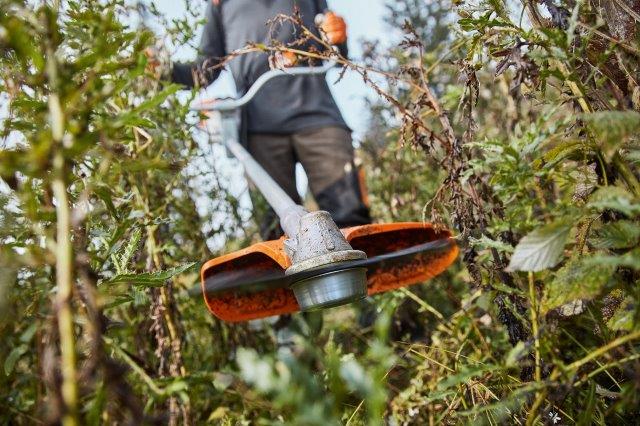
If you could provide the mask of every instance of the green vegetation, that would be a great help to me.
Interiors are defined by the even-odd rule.
[[[0,103],[9,106],[0,133],[0,419],[3,424],[62,423],[66,425],[107,423],[234,424],[545,424],[635,424],[640,413],[640,136],[640,7],[632,0],[512,2],[491,0],[430,4],[417,0],[389,3],[388,19],[397,47],[389,48],[368,44],[363,62],[338,61],[362,75],[381,97],[370,105],[371,126],[359,149],[366,168],[373,213],[380,221],[428,220],[454,229],[462,249],[458,264],[429,283],[378,296],[362,304],[309,315],[293,315],[290,324],[223,324],[208,313],[202,301],[186,292],[198,282],[198,263],[220,253],[209,253],[205,241],[227,239],[226,252],[256,240],[256,228],[226,189],[194,138],[187,102],[176,97],[178,87],[159,83],[146,73],[145,49],[154,43],[154,35],[143,25],[156,9],[130,8],[122,0],[33,2],[0,0]],[[168,39],[181,44],[194,38],[187,18],[166,22]],[[207,196],[210,210],[229,218],[217,226],[197,215],[196,200]],[[215,189],[198,195],[200,183]],[[288,46],[253,46],[274,51]]]

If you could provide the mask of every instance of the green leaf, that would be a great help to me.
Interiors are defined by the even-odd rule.
[[[566,240],[571,229],[571,225],[566,221],[562,221],[543,226],[533,231],[520,240],[511,258],[507,271],[530,271],[534,272],[554,267],[560,262]]]
[[[358,361],[353,358],[345,359],[340,367],[340,375],[347,385],[352,391],[358,392],[359,395],[364,396],[371,392],[373,385],[370,375],[367,372]]]
[[[132,290],[132,296],[131,296],[134,303],[134,306],[141,306],[146,305],[150,303],[150,298],[147,292],[146,292],[141,289],[135,288],[135,286]]]
[[[29,343],[35,334],[37,330],[38,326],[38,322],[34,321],[33,323],[29,325],[26,330],[22,333],[20,337],[20,341],[23,343]]]
[[[126,294],[128,295],[120,295],[115,297],[111,300],[107,301],[103,306],[104,311],[105,310],[109,310],[127,303],[130,303],[134,301],[134,297],[130,295]]]
[[[626,297],[620,304],[612,316],[607,323],[607,325],[611,330],[618,331],[631,331],[633,328],[633,320],[635,305],[631,297]]]
[[[99,197],[104,203],[108,211],[113,218],[118,219],[119,217],[118,212],[114,204],[111,196],[111,192],[109,188],[103,185],[97,185],[94,189],[95,195]]]
[[[491,287],[496,290],[504,293],[517,295],[522,297],[526,297],[526,293],[516,287],[511,287],[502,283],[501,282],[496,280],[492,284],[491,282]]]
[[[626,190],[620,187],[614,186],[608,186],[599,189],[590,196],[588,206],[599,211],[608,210],[614,210],[622,213],[630,217],[640,214],[640,203]]]
[[[637,246],[640,239],[640,225],[634,222],[625,220],[621,220],[611,223],[605,224],[597,233],[597,237],[593,238],[591,242],[596,248],[607,249],[620,249],[633,247]]]
[[[523,341],[520,341],[510,350],[505,359],[505,365],[508,367],[513,367],[518,365],[518,361],[528,354],[527,347]]]
[[[133,231],[129,240],[125,246],[118,255],[112,256],[113,258],[114,265],[118,274],[126,274],[128,271],[128,266],[131,259],[135,253],[141,239],[142,232],[140,228],[135,228]]]
[[[588,263],[595,266],[600,265],[606,265],[614,268],[623,267],[630,268],[636,270],[640,270],[640,248],[636,248],[621,255],[604,255],[594,256],[589,259]]]
[[[151,98],[146,100],[133,109],[124,113],[115,119],[113,125],[115,127],[120,127],[126,125],[136,125],[148,127],[148,125],[152,123],[140,116],[141,113],[157,107],[164,102],[167,98],[175,93],[180,89],[180,85],[170,85]]]
[[[559,163],[566,159],[579,159],[584,157],[593,153],[594,147],[590,145],[583,140],[575,139],[570,139],[562,141],[547,152],[543,156],[545,168],[552,168]]]
[[[634,111],[628,110],[626,111],[601,111],[582,115],[583,120],[593,132],[602,151],[607,159],[611,158],[628,137],[635,136],[640,132],[640,113]]]
[[[267,358],[261,358],[254,350],[242,348],[238,348],[236,359],[238,365],[243,379],[254,386],[258,390],[262,392],[272,392],[280,387],[280,380],[271,364]]]
[[[470,238],[470,244],[475,248],[485,249],[488,248],[494,248],[500,252],[511,253],[514,251],[514,247],[508,244],[501,241],[492,240],[485,235],[483,235],[478,239]]]
[[[488,364],[483,365],[472,365],[474,366],[467,365],[461,366],[459,371],[454,374],[449,375],[439,382],[436,388],[438,390],[444,390],[459,385],[459,384],[468,382],[471,378],[485,374],[499,369],[500,367]]]
[[[181,89],[180,85],[173,84],[168,86],[164,89],[151,98],[146,100],[138,105],[134,110],[137,115],[143,111],[158,107],[161,104],[170,96],[174,94]]]
[[[599,295],[602,289],[609,281],[612,276],[615,269],[609,265],[592,265],[589,258],[573,258],[564,266],[556,272],[554,279],[545,286],[544,294],[541,307],[542,314],[570,302],[577,300],[589,300]]]
[[[192,262],[163,271],[160,271],[151,273],[131,274],[120,274],[104,282],[103,284],[129,283],[133,285],[147,287],[160,287],[169,279],[177,275],[187,271],[194,267],[198,262]]]
[[[4,371],[7,376],[11,374],[14,368],[16,363],[22,355],[26,353],[28,349],[28,345],[20,345],[12,350],[9,354],[5,360],[4,365]]]

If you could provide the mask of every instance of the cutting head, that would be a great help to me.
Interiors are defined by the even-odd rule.
[[[437,230],[429,224],[419,223],[398,223],[364,225],[340,230],[353,249],[366,253],[366,258],[334,263],[288,274],[284,273],[291,265],[284,246],[284,239],[258,243],[242,250],[213,259],[204,264],[201,271],[202,290],[209,310],[220,319],[233,322],[250,320],[313,308],[326,308],[345,303],[340,294],[348,295],[350,301],[374,294],[426,281],[446,270],[457,257],[458,247],[447,230]],[[366,273],[366,290],[357,284],[362,282]]]

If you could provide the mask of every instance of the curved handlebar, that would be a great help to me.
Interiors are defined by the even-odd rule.
[[[267,82],[275,77],[287,75],[319,75],[327,72],[337,64],[333,61],[329,61],[325,64],[317,67],[294,67],[282,69],[273,69],[261,75],[243,96],[237,99],[221,100],[209,105],[202,104],[191,106],[190,110],[197,111],[228,111],[236,109],[248,103],[264,85]]]

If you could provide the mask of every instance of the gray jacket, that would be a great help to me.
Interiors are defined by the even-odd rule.
[[[213,82],[222,70],[213,66],[230,52],[245,47],[248,42],[270,44],[272,39],[285,43],[296,40],[300,31],[289,22],[270,26],[266,23],[279,14],[292,15],[296,4],[301,15],[304,26],[315,31],[314,18],[319,13],[323,13],[327,8],[326,0],[222,0],[214,4],[209,0],[199,56],[194,63],[175,64],[172,71],[172,80],[190,87],[194,86],[193,70],[204,77],[206,84]],[[270,81],[243,110],[243,127],[250,133],[290,134],[304,130],[329,126],[338,126],[349,130],[331,94],[324,76],[283,76]],[[238,91],[243,95],[260,75],[269,70],[268,53],[250,53],[234,58],[228,63]],[[346,47],[340,45],[342,52],[346,54]],[[310,45],[305,49],[314,47]]]

